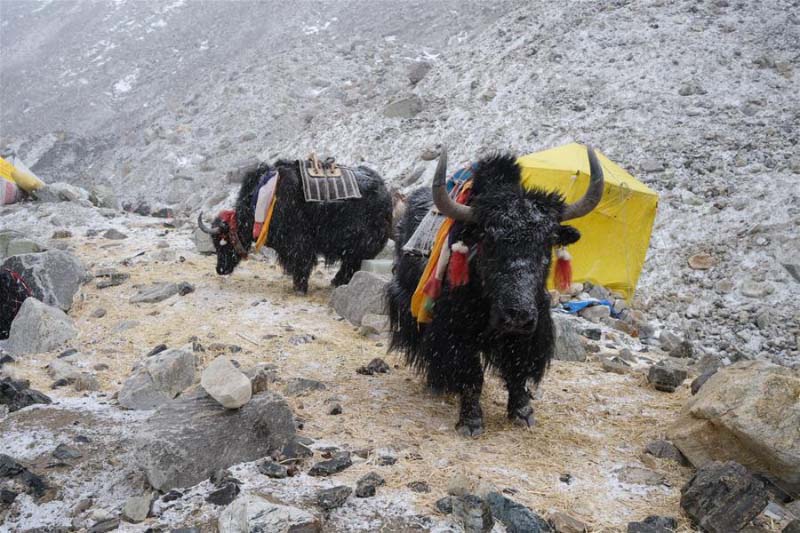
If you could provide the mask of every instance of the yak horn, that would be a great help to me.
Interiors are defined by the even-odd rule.
[[[204,223],[202,217],[203,213],[201,211],[197,219],[198,226],[200,230],[207,234],[212,235],[216,235],[220,233],[221,229],[219,228],[215,228],[209,229]]]
[[[434,204],[440,213],[457,221],[468,222],[474,220],[474,213],[471,207],[457,203],[451,198],[447,192],[445,184],[447,161],[447,150],[445,146],[441,146],[439,158],[432,185],[432,192]]]
[[[604,177],[602,167],[594,151],[591,147],[587,147],[587,151],[590,167],[590,181],[588,189],[582,198],[573,203],[566,206],[560,221],[565,221],[581,217],[589,213],[597,206],[601,199],[604,188]]]

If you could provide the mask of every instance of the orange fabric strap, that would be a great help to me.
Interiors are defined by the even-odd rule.
[[[264,245],[267,241],[271,219],[273,215],[274,209],[278,194],[278,189],[279,181],[276,180],[274,192],[260,233],[255,245],[255,252],[258,252]],[[280,173],[277,173],[274,179],[279,180],[280,178]]]

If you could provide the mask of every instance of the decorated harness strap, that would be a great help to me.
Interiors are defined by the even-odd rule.
[[[411,314],[416,318],[418,323],[430,323],[433,317],[433,310],[436,299],[440,296],[445,275],[451,287],[461,286],[467,284],[469,280],[469,270],[468,265],[470,249],[461,241],[451,242],[453,236],[451,232],[455,220],[447,218],[442,224],[436,236],[428,261],[411,300]],[[461,183],[456,183],[451,193],[458,203],[465,204],[471,199],[472,181],[468,180]]]

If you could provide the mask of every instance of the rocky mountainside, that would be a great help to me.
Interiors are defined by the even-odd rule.
[[[459,162],[495,150],[534,151],[573,140],[594,144],[661,194],[659,213],[639,296],[657,317],[697,340],[708,353],[734,359],[763,355],[793,365],[798,357],[798,318],[787,302],[800,296],[798,277],[799,155],[800,108],[793,87],[797,80],[800,19],[789,2],[611,2],[598,6],[578,3],[566,10],[560,2],[375,2],[302,2],[291,8],[281,3],[249,2],[177,2],[2,3],[0,147],[14,150],[47,181],[65,181],[79,185],[110,184],[124,200],[166,205],[187,214],[210,200],[219,204],[234,187],[223,181],[227,172],[249,160],[301,156],[312,150],[349,162],[366,161],[399,187],[410,187],[427,176],[422,153],[445,141]],[[695,253],[710,253],[714,267],[708,271],[691,271],[686,260]]]

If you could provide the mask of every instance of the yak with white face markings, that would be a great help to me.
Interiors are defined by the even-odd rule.
[[[445,181],[447,153],[442,149],[432,188],[418,189],[410,196],[407,209],[397,228],[398,240],[393,278],[387,290],[390,315],[391,339],[390,350],[403,352],[407,362],[423,374],[433,391],[460,394],[460,415],[456,427],[463,436],[474,436],[483,433],[483,420],[480,402],[485,365],[498,371],[508,390],[507,414],[511,420],[528,427],[534,422],[527,382],[539,383],[552,357],[554,346],[554,334],[549,293],[546,288],[553,248],[572,244],[580,238],[579,231],[561,222],[587,215],[598,203],[604,188],[603,171],[592,148],[588,152],[591,175],[589,187],[583,198],[569,205],[559,194],[540,190],[525,190],[520,183],[520,169],[514,156],[502,155],[485,158],[474,169],[470,205],[457,204],[446,192]],[[441,213],[455,220],[451,233],[453,242],[460,241],[470,249],[467,283],[453,287],[445,280],[434,307],[431,323],[419,324],[411,312],[411,300],[428,258],[403,252],[402,244],[408,241],[433,203]]]
[[[392,229],[392,198],[380,175],[368,167],[362,166],[353,168],[362,198],[323,202],[305,202],[298,161],[279,160],[273,165],[279,176],[275,191],[274,211],[269,228],[267,246],[275,250],[280,264],[285,272],[292,276],[295,292],[306,294],[309,278],[319,256],[323,257],[326,264],[340,263],[340,267],[331,284],[337,286],[348,283],[360,266],[362,260],[374,258],[386,245]],[[209,228],[203,222],[201,213],[198,217],[198,224],[201,230],[211,235],[217,256],[216,272],[221,275],[230,275],[242,259],[246,257],[253,242],[254,211],[253,200],[261,176],[271,168],[266,164],[262,164],[245,174],[232,217],[224,218],[218,215]]]

